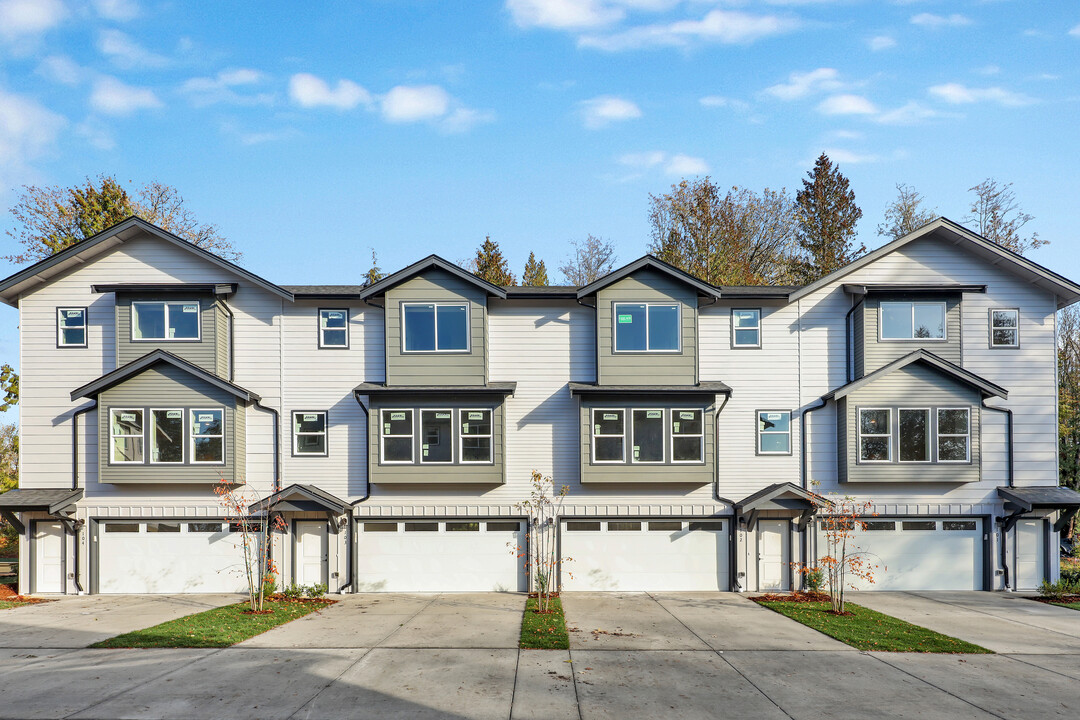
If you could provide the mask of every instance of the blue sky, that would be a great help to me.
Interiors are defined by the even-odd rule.
[[[457,3],[411,0],[298,3],[125,0],[0,0],[0,231],[13,227],[9,209],[23,184],[72,184],[104,171],[137,185],[154,178],[178,187],[201,220],[216,223],[244,254],[244,265],[278,283],[356,283],[376,248],[382,268],[395,269],[433,251],[460,262],[488,235],[499,241],[518,275],[531,249],[553,270],[567,254],[569,241],[591,233],[614,241],[623,262],[643,254],[648,241],[648,199],[682,178],[707,174],[723,185],[795,189],[819,152],[826,151],[849,177],[865,215],[859,230],[868,247],[881,244],[874,230],[899,181],[915,186],[940,213],[959,220],[966,214],[970,187],[988,176],[1011,183],[1047,245],[1032,257],[1069,276],[1080,277],[1072,236],[1080,221],[1077,130],[1080,63],[1080,7],[1075,2],[748,0],[515,0]],[[0,313],[0,356],[16,357],[15,312]]]

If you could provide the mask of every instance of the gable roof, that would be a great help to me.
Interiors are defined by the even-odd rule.
[[[719,298],[721,293],[717,288],[696,278],[688,273],[651,255],[646,255],[578,289],[576,294],[579,299],[591,295],[632,274],[645,269],[650,269],[661,273],[695,289],[700,294],[708,297]]]
[[[789,300],[794,301],[836,281],[845,276],[914,241],[931,235],[935,235],[995,264],[1009,270],[1058,297],[1058,309],[1080,301],[1080,285],[1026,258],[991,241],[944,217],[939,218],[908,234],[870,252],[849,264],[792,293]]]
[[[874,382],[882,377],[916,362],[925,364],[941,373],[978,390],[986,397],[996,396],[1006,400],[1009,391],[967,370],[923,349],[918,349],[854,381],[848,383],[824,395],[824,399],[838,399]]]
[[[17,512],[40,510],[54,515],[72,510],[74,505],[84,496],[84,489],[58,488],[16,488],[0,495],[0,510],[7,510]]]
[[[250,508],[251,512],[264,512],[268,509],[288,509],[294,511],[310,511],[315,508],[335,513],[340,515],[346,513],[350,507],[349,503],[313,485],[308,484],[294,483],[275,493],[252,504]],[[283,504],[288,503],[292,501],[290,508],[278,508]]]
[[[493,284],[436,255],[433,254],[360,290],[359,297],[365,299],[382,294],[396,286],[430,269],[438,269],[449,273],[475,286],[490,295],[505,299],[506,291],[501,287]]]
[[[136,216],[132,216],[100,232],[11,275],[0,281],[0,301],[16,307],[19,294],[39,284],[45,283],[55,276],[86,261],[86,255],[99,254],[125,242],[141,236],[145,233],[179,247],[247,280],[260,288],[291,301],[294,297],[291,293],[243,268],[156,226]]]
[[[160,363],[171,365],[201,380],[232,394],[245,402],[260,401],[259,396],[241,387],[216,376],[200,367],[167,351],[157,349],[71,392],[71,401],[84,397],[95,397],[101,393]]]
[[[791,500],[790,507],[809,508],[814,508],[832,506],[832,502],[791,482],[780,482],[768,486],[735,503],[736,512],[741,515],[774,501],[785,496]]]

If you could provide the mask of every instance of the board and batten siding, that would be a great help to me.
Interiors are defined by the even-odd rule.
[[[432,269],[387,291],[385,295],[386,361],[386,382],[390,385],[482,385],[486,383],[488,360],[486,318],[487,297],[485,292],[470,283],[442,270]],[[402,302],[468,302],[470,310],[470,347],[468,352],[403,352]]]
[[[894,294],[868,295],[861,307],[853,315],[862,317],[861,327],[857,328],[854,379],[864,376],[917,349],[923,349],[955,364],[962,365],[962,335],[961,298],[959,294]],[[945,340],[882,340],[880,336],[880,303],[893,301],[932,302],[944,303],[946,308]],[[969,300],[975,294],[966,294]]]
[[[663,384],[692,385],[698,382],[697,350],[697,292],[686,285],[658,272],[646,269],[618,281],[598,291],[596,298],[597,347],[599,360],[598,383],[612,385],[638,385]],[[613,304],[619,302],[633,303],[654,302],[678,302],[681,327],[679,352],[615,352]]]
[[[117,367],[121,367],[155,350],[163,350],[183,358],[220,377],[228,377],[227,318],[212,296],[181,293],[157,294],[139,294],[117,293],[116,302],[116,333]],[[132,303],[145,301],[199,303],[201,336],[199,340],[159,341],[134,340],[132,334]]]

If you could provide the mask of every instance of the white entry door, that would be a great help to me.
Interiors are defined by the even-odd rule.
[[[60,522],[35,522],[34,527],[34,582],[33,593],[62,593],[64,576],[63,559],[63,547],[64,533]]]
[[[328,531],[326,521],[296,521],[296,567],[295,574],[297,584],[303,585],[328,584]]]
[[[790,589],[789,575],[790,559],[790,536],[788,520],[759,520],[757,524],[758,528],[758,590],[773,590],[786,591]]]
[[[1038,519],[1022,519],[1017,522],[1015,527],[1016,543],[1016,577],[1014,585],[1016,589],[1027,590],[1037,589],[1040,585],[1044,578],[1045,558],[1045,545],[1043,535],[1044,520]]]

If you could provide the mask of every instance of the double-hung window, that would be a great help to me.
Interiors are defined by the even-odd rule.
[[[912,409],[900,408],[898,412],[898,462],[927,462],[931,461],[930,452],[930,409]]]
[[[181,408],[171,408],[167,409],[150,409],[151,426],[150,437],[150,462],[154,464],[182,464],[184,460],[185,437],[184,426],[184,419],[185,411]]]
[[[990,309],[990,343],[992,348],[1014,348],[1019,347],[1019,334],[1018,319],[1019,311],[1015,309]]]
[[[732,348],[761,348],[761,309],[732,309]]]
[[[447,410],[421,410],[421,463],[450,463],[454,462],[453,451],[453,411]]]
[[[938,408],[937,413],[937,453],[939,462],[968,462],[970,458],[970,408]]]
[[[292,411],[294,455],[311,455],[324,456],[328,454],[327,439],[327,413],[323,411]]]
[[[945,302],[880,302],[880,340],[944,340],[946,336],[945,321],[946,311]]]
[[[57,346],[67,348],[87,348],[87,308],[57,308]]]
[[[613,303],[612,311],[614,316],[614,352],[680,352],[680,312],[678,303]]]
[[[463,409],[459,411],[460,423],[460,446],[459,455],[461,463],[489,463],[493,462],[492,449],[492,411],[488,409]]]
[[[469,352],[469,303],[402,303],[402,340],[404,352]]]
[[[224,411],[220,408],[192,409],[190,413],[191,461],[197,464],[219,464],[225,462],[224,433]]]
[[[699,463],[704,462],[704,433],[703,412],[699,409],[674,409],[670,411],[671,423],[672,463]]]
[[[144,411],[140,408],[111,408],[110,413],[110,429],[111,441],[110,460],[112,464],[143,463],[144,459]]]
[[[761,455],[775,454],[780,455],[786,455],[791,453],[791,411],[757,411],[757,452]]]
[[[381,447],[381,463],[414,463],[413,445],[414,439],[414,411],[410,409],[384,409],[380,411],[382,436]]]
[[[179,341],[200,339],[200,303],[196,301],[170,302],[149,302],[139,301],[131,303],[131,337],[133,341]]]
[[[664,447],[665,443],[665,411],[661,409],[633,409],[632,414],[632,463],[663,463],[665,459]]]
[[[621,409],[592,409],[593,429],[593,463],[620,463],[625,462],[625,411]]]
[[[859,462],[889,462],[892,458],[891,409],[876,409],[860,408],[858,413],[859,419]]]
[[[348,324],[348,309],[319,309],[319,348],[349,348]]]

